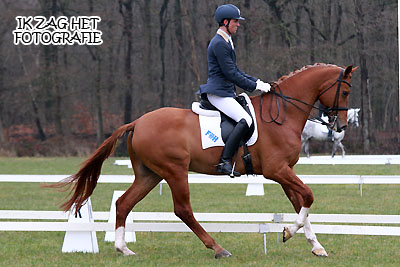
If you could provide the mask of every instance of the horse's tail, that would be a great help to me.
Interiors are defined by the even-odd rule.
[[[92,194],[97,184],[103,162],[113,153],[119,138],[129,131],[133,131],[136,123],[134,121],[119,128],[107,139],[103,143],[92,155],[91,157],[82,164],[83,166],[77,173],[53,185],[46,186],[48,187],[57,188],[70,187],[72,183],[74,184],[69,195],[71,198],[60,206],[65,211],[69,211],[75,203],[75,214],[84,203]]]

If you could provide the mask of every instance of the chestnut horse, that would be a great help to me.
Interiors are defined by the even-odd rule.
[[[194,232],[207,248],[215,250],[215,258],[232,256],[229,252],[223,248],[202,228],[193,215],[188,184],[188,171],[216,175],[216,169],[223,147],[210,148],[203,151],[201,147],[199,117],[190,110],[174,108],[162,108],[146,114],[136,120],[117,129],[94,153],[77,173],[49,187],[72,186],[70,199],[63,204],[62,208],[67,212],[74,205],[79,209],[92,193],[96,186],[104,160],[111,155],[119,138],[128,132],[127,147],[135,175],[135,180],[129,188],[116,202],[115,249],[125,255],[135,255],[127,246],[124,239],[125,223],[128,214],[163,178],[168,184],[172,193],[175,214]],[[284,228],[284,241],[288,241],[303,225],[307,241],[312,245],[312,252],[319,256],[328,256],[314,234],[307,216],[313,201],[313,191],[299,179],[294,172],[293,167],[298,160],[301,147],[301,133],[314,104],[318,100],[326,107],[332,128],[339,132],[347,127],[347,110],[352,72],[356,69],[349,66],[344,69],[337,66],[319,63],[314,65],[305,67],[279,79],[274,85],[270,93],[250,97],[255,109],[258,126],[258,141],[248,149],[252,155],[254,172],[279,183],[298,214],[298,218],[293,225]],[[243,162],[237,162],[236,170],[244,175],[245,170]],[[238,153],[243,154],[243,148],[240,148]]]

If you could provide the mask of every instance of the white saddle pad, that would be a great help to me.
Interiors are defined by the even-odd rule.
[[[221,128],[220,126],[221,122],[220,111],[206,110],[202,109],[199,102],[192,102],[192,111],[199,115],[199,119],[201,132],[201,136],[202,148],[205,149],[212,147],[220,146],[224,146],[225,144],[222,139]],[[253,134],[246,144],[249,146],[253,145],[257,141],[258,135],[257,127],[257,123],[255,119],[255,113],[254,108],[247,94],[243,93],[240,96],[244,96],[247,102],[253,118],[254,118],[254,124],[255,128]]]

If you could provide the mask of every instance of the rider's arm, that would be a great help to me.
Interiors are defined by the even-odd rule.
[[[255,90],[256,86],[256,81],[252,76],[251,78],[243,72],[238,69],[236,64],[233,60],[232,56],[232,52],[228,45],[230,45],[222,42],[218,42],[215,46],[213,51],[215,56],[222,71],[226,79],[230,81],[243,89],[251,92]]]
[[[240,69],[237,67],[238,72],[240,73],[248,79],[253,80],[251,81],[256,81],[259,79],[257,78],[256,78],[252,76],[251,76],[244,72]]]

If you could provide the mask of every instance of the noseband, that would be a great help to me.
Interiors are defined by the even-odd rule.
[[[272,117],[272,108],[273,96],[271,99],[271,103],[269,112],[270,114],[271,120],[269,121],[264,120],[262,111],[263,101],[263,97],[264,93],[261,94],[260,99],[260,117],[264,123],[271,123],[273,122],[281,125],[285,122],[286,118],[286,108],[287,110],[286,102],[289,103],[305,113],[310,114],[302,108],[297,105],[294,101],[301,103],[328,114],[334,112],[334,115],[328,116],[332,118],[333,117],[332,123],[327,123],[314,117],[312,120],[316,120],[322,124],[326,125],[330,128],[333,128],[337,120],[339,110],[340,111],[347,111],[349,107],[339,107],[339,97],[341,84],[344,83],[351,87],[353,86],[348,82],[342,79],[344,73],[344,69],[342,69],[338,78],[332,85],[322,91],[316,98],[315,102],[319,100],[321,96],[331,89],[337,84],[336,95],[332,107],[322,108],[309,104],[301,100],[288,96],[283,95],[279,85],[274,82],[270,92],[275,96],[277,107],[277,115],[274,117]],[[283,101],[284,116],[282,120],[278,122],[280,106],[278,97],[282,99]],[[280,91],[276,93],[276,87]]]

